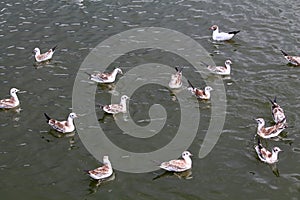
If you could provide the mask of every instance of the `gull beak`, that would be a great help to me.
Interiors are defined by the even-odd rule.
[[[28,91],[19,90],[19,88],[17,92],[20,94],[25,93]]]
[[[130,102],[137,103],[139,102],[134,99],[130,98],[128,99]]]

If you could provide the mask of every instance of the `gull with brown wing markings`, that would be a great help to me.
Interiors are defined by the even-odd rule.
[[[74,131],[75,129],[74,123],[73,120],[78,116],[74,113],[70,113],[66,121],[60,121],[50,118],[45,112],[44,114],[47,120],[47,123],[54,129],[59,132],[64,133],[69,133]]]
[[[274,100],[272,100],[268,98],[269,100],[272,104],[271,110],[272,112],[272,116],[275,123],[280,123],[278,122],[286,123],[286,118],[284,112],[284,111],[276,101],[276,97],[275,96]]]
[[[35,55],[35,60],[38,62],[43,62],[51,59],[54,53],[57,46],[57,45],[55,46],[46,52],[42,54],[41,53],[39,48],[35,48],[33,51],[33,52]]]
[[[287,61],[294,65],[299,66],[300,66],[300,56],[291,56],[287,54],[287,53],[282,50],[280,50],[284,56]]]
[[[181,87],[182,85],[182,69],[184,68],[180,67],[181,68],[175,67],[176,73],[171,75],[171,79],[169,83],[169,87],[172,89],[177,89]]]
[[[258,143],[255,147],[255,149],[259,159],[264,162],[269,164],[273,164],[277,162],[278,162],[278,153],[282,151],[279,147],[274,147],[271,152],[269,151],[264,147],[262,145],[259,138],[258,139]]]
[[[225,62],[225,66],[215,66],[207,65],[207,69],[211,72],[215,74],[222,75],[230,75],[231,70],[231,66],[229,66],[233,63],[232,62],[231,60],[226,60]]]
[[[91,178],[95,179],[96,180],[101,180],[110,177],[113,173],[113,171],[111,163],[108,156],[104,156],[103,159],[103,166],[97,168],[93,170],[88,170],[87,172]]]
[[[184,151],[182,154],[182,158],[184,159],[172,160],[165,162],[161,163],[160,168],[161,168],[168,171],[175,172],[182,172],[188,170],[192,168],[192,161],[190,157],[192,154],[188,151]]]
[[[257,131],[257,133],[260,137],[265,138],[270,138],[277,137],[286,127],[285,123],[279,122],[273,126],[268,127],[264,127],[265,125],[265,120],[262,118],[259,118],[255,119],[258,124]]]
[[[124,95],[121,98],[120,103],[118,104],[100,105],[100,106],[103,110],[104,111],[107,113],[112,114],[125,113],[127,111],[126,106],[126,100],[130,99],[129,98],[128,96]]]
[[[20,103],[17,95],[17,92],[21,91],[20,90],[16,88],[11,88],[10,91],[11,98],[7,99],[4,99],[0,100],[0,108],[3,109],[9,109],[14,108],[18,106],[19,106]]]
[[[199,89],[193,86],[189,80],[188,79],[188,84],[189,82],[190,87],[188,87],[188,90],[198,98],[204,100],[209,100],[211,95],[210,92],[210,91],[214,90],[209,86],[206,86],[204,90]]]
[[[107,73],[102,72],[96,73],[91,74],[87,73],[90,77],[90,80],[94,81],[98,83],[113,83],[116,79],[117,74],[123,74],[122,70],[119,68],[115,68],[112,72],[108,73]]]

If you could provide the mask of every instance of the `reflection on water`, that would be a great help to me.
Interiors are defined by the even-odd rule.
[[[180,179],[192,179],[192,170],[191,169],[181,172],[175,172],[165,171],[164,173],[158,174],[157,173],[157,177],[156,175],[152,180],[154,180],[164,177],[174,176]]]
[[[90,180],[89,189],[89,194],[91,194],[95,193],[99,190],[102,189],[100,188],[106,184],[109,184],[109,182],[115,180],[115,173],[113,173],[112,176],[109,177],[105,179],[97,180],[92,179]]]

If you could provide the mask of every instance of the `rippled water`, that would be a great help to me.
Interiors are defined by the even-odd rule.
[[[18,94],[21,101],[21,112],[0,111],[0,193],[2,199],[38,199],[221,199],[247,198],[252,199],[299,199],[300,187],[300,153],[299,116],[300,99],[298,89],[300,85],[298,74],[300,69],[287,64],[278,49],[283,49],[292,54],[299,54],[298,44],[300,36],[298,28],[300,3],[291,0],[283,2],[273,1],[252,1],[248,2],[232,1],[183,0],[179,1],[71,1],[0,1],[0,65],[1,97],[6,97],[11,86],[19,88],[25,93]],[[156,180],[151,180],[162,171],[149,173],[133,174],[116,171],[116,179],[97,187],[82,170],[96,167],[100,164],[85,148],[78,136],[57,138],[52,134],[43,116],[43,111],[56,118],[64,118],[71,111],[73,83],[80,65],[91,50],[98,44],[112,35],[133,28],[149,26],[163,27],[181,32],[198,41],[212,56],[215,63],[221,64],[229,57],[233,62],[231,79],[224,80],[227,97],[227,114],[224,129],[220,139],[211,153],[203,159],[193,158],[192,179],[187,180],[174,177],[163,177]],[[254,117],[264,117],[271,124],[270,105],[266,97],[276,96],[288,116],[289,126],[282,141],[266,140],[269,148],[276,145],[284,150],[277,165],[280,176],[275,176],[270,167],[258,161],[253,149],[256,126]],[[187,64],[175,55],[162,55],[158,52],[138,51],[114,61],[126,71],[133,65],[156,60],[171,65]],[[131,110],[136,110],[133,115],[136,120],[148,120],[142,109],[148,110],[150,100],[166,103],[171,102],[172,96],[168,90],[155,90],[157,86],[149,86],[147,95],[152,98],[136,97],[137,101],[131,102]],[[210,116],[210,103],[199,102],[202,126],[189,150],[197,155],[206,131]],[[128,146],[134,150],[142,149],[146,151],[160,147],[174,136],[177,124],[173,125],[162,134],[155,136],[148,145],[134,141],[134,145]],[[218,43],[211,41],[211,32],[207,29],[213,24],[217,24],[225,31],[236,29],[242,30],[232,42]],[[44,51],[57,44],[58,48],[53,60],[45,65],[35,65],[30,53],[37,45]],[[112,140],[124,146],[125,135],[121,135],[108,125],[114,120],[108,117],[102,122],[109,132]],[[110,100],[108,90],[99,86],[96,95],[97,102],[103,94],[103,102]],[[201,81],[191,78],[192,82],[200,86]],[[101,117],[103,113],[97,109],[97,116]]]

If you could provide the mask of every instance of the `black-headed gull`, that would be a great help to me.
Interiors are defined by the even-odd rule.
[[[224,41],[232,39],[236,34],[240,32],[239,30],[235,31],[227,32],[219,32],[219,27],[216,25],[214,25],[209,28],[212,30],[213,30],[213,32],[212,36],[213,40],[220,41]]]
[[[19,92],[19,89],[15,88],[11,88],[10,91],[11,98],[7,99],[4,99],[0,100],[0,108],[5,109],[15,108],[15,107],[19,106],[20,103],[18,98],[17,96],[17,92]]]
[[[90,76],[90,80],[94,81],[98,83],[113,83],[115,81],[117,74],[123,74],[122,70],[119,68],[115,68],[112,72],[108,73],[101,72],[92,74],[86,73]]]
[[[177,68],[179,67],[175,67],[176,73],[171,75],[171,79],[169,83],[169,87],[172,89],[177,89],[181,87],[182,85],[182,70],[183,68],[181,67]]]
[[[44,114],[47,120],[47,123],[54,129],[59,132],[64,133],[69,133],[74,131],[75,129],[74,123],[73,120],[78,116],[74,113],[70,113],[66,121],[60,121],[53,119],[50,117],[45,113]]]
[[[274,100],[272,100],[268,98],[269,100],[272,104],[271,110],[272,112],[272,116],[275,123],[280,123],[278,122],[285,123],[286,123],[286,117],[284,113],[284,111],[276,101],[276,97],[275,96]]]
[[[95,168],[97,169],[87,171],[90,177],[96,180],[101,180],[110,177],[113,173],[113,171],[111,163],[108,156],[104,156],[103,159],[103,165],[101,167]]]
[[[269,164],[273,164],[277,162],[278,162],[278,153],[282,151],[279,147],[274,147],[271,152],[269,151],[264,147],[262,145],[259,138],[258,139],[258,143],[255,147],[256,152],[260,160],[264,162]]]
[[[198,98],[202,99],[203,100],[209,100],[211,95],[210,93],[213,89],[212,87],[208,86],[205,87],[204,90],[199,89],[193,86],[189,80],[188,79],[188,82],[190,86],[189,88],[188,86],[188,90]]]
[[[231,60],[226,60],[225,62],[225,66],[215,66],[207,65],[208,70],[215,74],[222,75],[230,75],[231,70],[231,66],[229,66],[233,63],[232,62]]]
[[[165,162],[161,163],[160,168],[161,168],[168,171],[175,172],[182,172],[188,170],[192,168],[192,161],[190,157],[192,154],[188,151],[184,151],[182,154],[182,158],[184,159],[172,160]]]
[[[255,119],[258,125],[257,129],[257,133],[260,137],[265,138],[270,138],[277,137],[287,126],[283,123],[280,122],[272,126],[268,127],[264,127],[265,125],[265,120],[262,118],[259,118]]]
[[[290,62],[291,64],[295,65],[300,66],[300,56],[291,56],[287,54],[287,53],[282,50],[280,50],[284,56],[286,60]]]
[[[36,47],[33,51],[33,52],[35,55],[35,60],[38,62],[43,62],[51,59],[54,53],[57,46],[57,45],[55,46],[46,52],[42,54],[41,55],[40,49]]]
[[[129,98],[128,96],[124,95],[121,98],[120,103],[118,104],[100,105],[100,106],[103,110],[104,111],[107,113],[115,115],[116,114],[121,113],[125,113],[127,109],[126,108],[126,100],[130,99]]]

